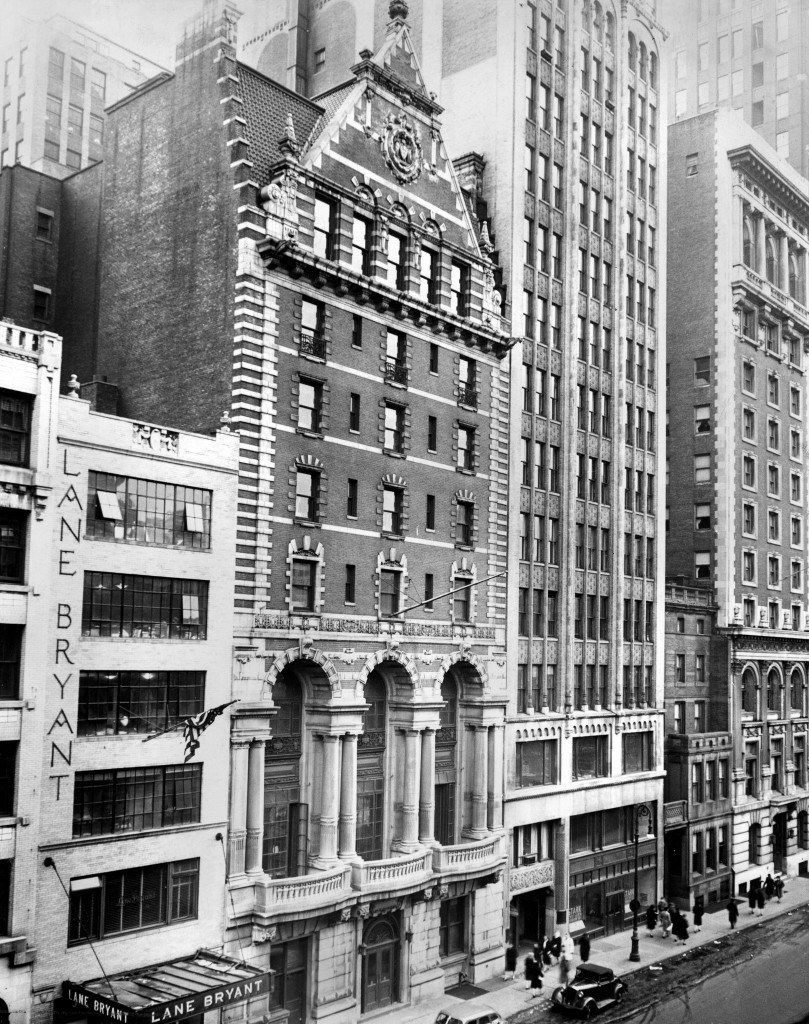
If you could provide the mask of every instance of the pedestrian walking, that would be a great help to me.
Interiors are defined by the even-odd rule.
[[[542,951],[542,961],[543,967],[551,967],[551,940],[543,938]]]
[[[699,899],[695,903],[693,910],[693,923],[695,932],[700,932],[702,927],[702,920],[704,912],[703,904]]]
[[[676,940],[679,945],[679,943],[686,945],[689,936],[688,927],[688,922],[687,917],[683,914],[678,912],[675,919],[677,929],[676,934]]]
[[[765,905],[765,891],[762,887],[756,890],[756,898],[757,916],[762,917]]]
[[[529,991],[532,987],[532,982],[536,972],[537,965],[532,955],[528,954],[525,958],[524,963],[525,989]]]
[[[657,912],[654,906],[650,905],[646,911],[646,927],[650,938],[653,937],[654,931],[657,921]]]
[[[550,943],[550,947],[549,951],[551,955],[558,963],[562,952],[562,940],[560,932],[556,930]]]
[[[540,962],[534,961],[533,966],[533,970],[531,979],[530,994],[530,998],[533,999],[540,994],[543,987],[543,969]]]
[[[579,949],[581,961],[584,963],[588,962],[590,954],[591,942],[588,933],[584,932],[580,940]]]
[[[748,893],[748,904],[751,915],[755,913],[756,903],[756,890],[751,887]]]
[[[765,880],[764,887],[765,892],[767,900],[772,899],[775,891],[775,884],[771,874],[768,873]]]
[[[504,980],[514,980],[516,972],[517,962],[517,950],[513,943],[508,943],[505,952],[505,965]]]
[[[784,882],[781,876],[777,875],[775,881],[775,893],[778,903],[781,903],[782,897],[784,890]]]
[[[727,904],[727,911],[729,920],[730,928],[735,929],[737,920],[739,915],[737,904],[732,897]]]
[[[672,927],[672,920],[670,912],[666,909],[662,909],[659,914],[659,921],[664,938],[668,938]]]

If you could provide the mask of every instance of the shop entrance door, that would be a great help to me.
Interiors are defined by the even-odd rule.
[[[623,891],[612,893],[607,893],[605,899],[605,929],[607,936],[623,930],[624,904],[624,896]]]
[[[545,935],[546,892],[542,890],[524,894],[519,897],[520,919],[521,928],[519,937],[521,941],[535,943]]]
[[[398,929],[394,920],[390,918],[384,918],[371,922],[367,928],[362,955],[362,1013],[382,1008],[398,1001],[398,970],[399,948]]]

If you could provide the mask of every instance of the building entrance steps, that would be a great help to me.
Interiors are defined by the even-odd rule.
[[[434,1024],[438,1011],[458,1004],[467,1011],[477,1003],[494,1007],[506,1018],[528,1007],[529,996],[521,973],[525,956],[532,950],[530,944],[522,944],[519,949],[518,974],[516,980],[483,982],[479,984],[486,994],[471,1000],[460,999],[449,993],[415,1004],[388,1008],[384,1015],[386,1024]],[[614,969],[616,974],[625,975],[645,969],[657,962],[683,955],[684,947],[675,943],[673,936],[663,939],[659,926],[650,939],[642,915],[639,921],[640,963],[629,962],[631,926],[620,933],[592,940],[590,962]],[[689,936],[685,949],[708,945],[732,934],[724,903],[718,911],[703,914],[701,931],[694,932],[692,910],[685,911],[689,927]],[[785,879],[786,884],[781,904],[774,898],[768,901],[763,912],[763,919],[789,913],[809,902],[809,876],[790,876]],[[535,1001],[537,1005],[546,1001],[555,987],[561,983],[560,967],[555,964],[545,969],[543,991]],[[762,919],[749,911],[746,899],[736,897],[739,914],[736,931],[759,924]],[[573,968],[581,963],[577,945]]]

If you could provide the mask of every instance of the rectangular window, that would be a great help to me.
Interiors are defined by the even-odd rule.
[[[517,786],[522,787],[552,785],[557,783],[558,740],[549,740],[522,742],[517,744]]]
[[[22,626],[4,624],[0,624],[0,701],[18,699],[19,689],[19,678],[21,659]]]
[[[357,518],[358,514],[358,479],[349,477],[347,485],[346,515],[350,518]]]
[[[407,386],[409,377],[407,362],[407,336],[401,332],[388,329],[386,335],[386,351],[385,380],[391,383]]]
[[[336,205],[332,200],[322,196],[316,196],[314,204],[313,250],[316,256],[328,259],[334,259],[335,241],[335,223]]]
[[[403,493],[401,489],[385,486],[383,490],[383,511],[382,532],[399,536],[402,531]]]
[[[291,565],[290,606],[292,611],[314,611],[316,607],[315,594],[318,562],[312,558],[294,558]]]
[[[77,732],[79,736],[108,735],[158,732],[172,727],[185,718],[199,714],[204,707],[205,673],[192,671],[81,671],[79,682],[78,721]]]
[[[308,355],[313,355],[319,358],[325,358],[326,351],[323,333],[323,326],[324,312],[322,303],[303,299],[301,307],[300,353]]]
[[[200,822],[202,765],[189,765],[78,772],[75,777],[73,815],[73,838],[126,832],[134,832]]]
[[[434,574],[430,573],[425,573],[424,592],[424,607],[425,611],[433,611],[434,609],[433,599],[434,593]]]
[[[710,483],[711,465],[710,455],[698,455],[694,456],[694,480],[695,484],[703,484]]]
[[[387,244],[386,279],[389,286],[398,290],[403,290],[405,281],[404,274],[405,270],[404,259],[405,241],[403,237],[393,232],[389,232]]]
[[[98,101],[103,104],[106,97],[106,74],[95,68],[91,68],[91,87],[90,85],[91,98]]]
[[[439,918],[439,955],[443,958],[466,951],[467,947],[467,897],[462,896],[456,898],[448,899],[441,902]]]
[[[34,285],[33,290],[33,319],[47,323],[50,319],[52,314],[52,293],[49,289]]]
[[[366,276],[370,274],[370,250],[371,224],[367,219],[355,214],[352,224],[352,269],[357,273]]]
[[[471,622],[471,579],[467,576],[456,576],[453,580],[453,589],[455,592],[452,597],[452,611],[453,619],[457,622]]]
[[[457,504],[456,531],[456,537],[457,543],[463,546],[471,547],[473,543],[474,506],[472,502],[459,500]]]
[[[462,425],[458,426],[458,443],[456,464],[459,468],[472,471],[475,463],[475,428]]]
[[[159,639],[205,640],[207,635],[207,615],[208,581],[98,572],[85,572],[82,623],[82,635],[105,637],[145,637]]]
[[[70,86],[71,92],[83,92],[85,88],[86,70],[86,64],[72,57],[70,72]]]
[[[356,596],[356,566],[353,564],[346,564],[345,571],[344,602],[348,604],[354,604]]]
[[[199,879],[199,858],[111,872],[100,876],[71,880],[68,937],[69,946],[120,934],[197,918]]]
[[[437,263],[436,254],[426,247],[422,247],[419,260],[419,297],[425,302],[433,304],[436,300],[436,273]]]
[[[654,754],[653,731],[629,732],[624,731],[623,736],[623,773],[627,774],[652,770]]]
[[[402,406],[386,403],[384,413],[384,450],[401,454],[403,450],[404,440],[405,410]]]
[[[361,397],[359,393],[350,393],[349,408],[349,430],[353,432],[359,432],[361,419]],[[320,421],[319,410],[318,411],[317,423],[319,427]]]
[[[606,736],[588,736],[574,738],[572,748],[572,779],[577,780],[602,777],[608,774],[608,752]]]
[[[316,471],[297,469],[295,479],[295,517],[302,520],[317,522],[319,518],[319,490],[320,474]]]
[[[0,581],[14,583],[21,583],[24,577],[25,567],[25,547],[27,514],[13,510],[0,509]]]

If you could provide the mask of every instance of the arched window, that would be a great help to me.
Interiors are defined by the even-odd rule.
[[[752,670],[748,668],[744,672],[742,680],[742,710],[753,715],[757,714],[756,685],[756,679]]]
[[[748,863],[753,864],[758,864],[761,830],[761,826],[757,823],[753,823],[748,830]]]
[[[272,689],[272,700],[278,711],[272,722],[272,736],[265,748],[264,827],[262,858],[263,869],[270,877],[281,878],[305,874],[308,848],[308,806],[301,802],[301,788],[300,767],[302,748],[302,718],[303,702],[300,684],[288,667],[278,677]]]
[[[640,41],[638,53],[638,66],[639,76],[642,81],[647,81],[647,51],[644,43]]]
[[[596,0],[593,6],[593,26],[592,33],[594,37],[599,43],[603,42],[603,24],[601,4]]]
[[[457,740],[458,688],[451,676],[446,675],[441,684],[441,698],[444,704],[439,713],[439,721],[440,727],[436,735],[435,787],[435,838],[443,845],[452,845],[456,840],[456,806],[457,766],[456,748]]]
[[[800,271],[800,263],[796,254],[792,251],[789,256],[789,292],[790,296],[803,304],[805,300],[804,278]]]
[[[386,741],[386,715],[387,707],[385,682],[377,669],[368,678],[365,688],[365,701],[369,706],[364,715],[364,730],[359,740],[357,775],[357,807],[356,852],[366,860],[378,860],[383,857],[384,843],[384,765]]]
[[[803,683],[801,675],[798,669],[793,669],[790,681],[790,706],[792,710],[802,711],[803,705]]]
[[[658,61],[656,53],[654,51],[650,51],[649,58],[649,74],[648,79],[650,87],[655,90],[657,89],[658,79]]]
[[[780,681],[780,677],[775,669],[770,669],[767,676],[767,684],[766,691],[768,711],[778,712],[780,703],[779,699]]]
[[[779,285],[779,266],[777,245],[773,237],[768,235],[766,242],[766,275],[769,282],[777,286]]]
[[[630,32],[628,38],[628,62],[629,70],[635,72],[637,69],[637,46],[634,34]]]
[[[756,236],[754,228],[750,218],[745,217],[743,223],[743,261],[745,265],[755,270],[757,264],[756,241]]]

